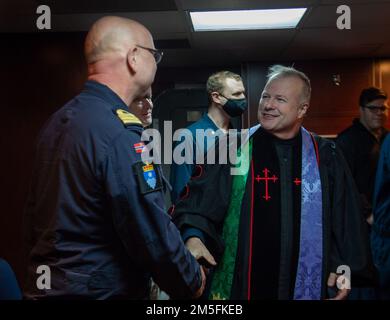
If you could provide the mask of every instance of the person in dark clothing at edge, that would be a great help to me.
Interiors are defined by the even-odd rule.
[[[163,195],[164,183],[161,168],[151,162],[145,164],[140,157],[144,146],[140,139],[143,129],[141,120],[127,111],[133,100],[147,97],[163,52],[155,49],[151,34],[144,26],[135,21],[118,17],[108,16],[100,19],[93,25],[86,38],[85,45],[85,54],[88,65],[88,79],[82,92],[51,116],[41,132],[38,139],[32,184],[26,209],[26,224],[31,227],[27,241],[30,248],[27,285],[23,292],[27,299],[58,298],[85,299],[144,299],[148,297],[151,276],[172,298],[196,298],[203,293],[205,282],[204,271],[186,248],[176,227],[165,212]],[[49,266],[51,277],[50,287],[37,287],[37,268],[42,265]]]
[[[381,145],[388,132],[384,127],[388,116],[387,95],[381,88],[371,87],[362,90],[359,100],[359,107],[360,117],[353,120],[353,124],[338,135],[336,142],[343,152],[362,198],[363,203],[367,220],[370,225],[372,224],[372,199],[375,181],[375,175],[380,152]]]
[[[336,142],[342,151],[350,169],[360,194],[364,209],[364,214],[370,230],[373,222],[373,211],[372,209],[375,178],[381,145],[388,132],[384,127],[388,116],[387,93],[381,89],[376,87],[370,87],[362,90],[359,99],[359,109],[360,117],[353,120],[353,124],[338,135]],[[350,299],[376,299],[377,274],[372,280],[370,277],[360,278],[352,275],[353,279]],[[372,272],[376,274],[374,266],[372,264]]]
[[[173,213],[173,220],[182,232],[191,228],[200,230],[197,246],[198,259],[203,258],[211,263],[210,254],[217,262],[211,282],[209,299],[282,299],[315,300],[329,298],[339,300],[347,298],[349,287],[340,273],[346,266],[354,273],[365,272],[368,264],[369,252],[366,229],[359,194],[344,158],[335,143],[311,133],[302,127],[302,121],[309,107],[311,91],[310,81],[306,75],[292,67],[274,66],[270,68],[267,82],[260,99],[258,117],[260,125],[251,132],[249,140],[239,148],[241,163],[248,163],[239,167],[240,175],[231,175],[232,164],[205,165],[188,183],[187,196],[176,203]],[[244,152],[246,146],[250,151]]]
[[[390,135],[387,135],[382,147],[377,171],[374,192],[373,210],[374,214],[374,221],[371,234],[371,244],[374,262],[376,267],[378,268],[379,279],[378,292],[378,298],[384,300],[390,300],[390,217]]]

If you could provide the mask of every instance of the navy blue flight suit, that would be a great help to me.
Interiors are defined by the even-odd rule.
[[[127,105],[108,87],[93,81],[88,81],[83,91],[53,115],[45,125],[38,139],[32,184],[26,209],[26,223],[33,227],[27,240],[30,247],[28,278],[24,293],[26,298],[55,298],[59,297],[100,299],[117,298],[144,299],[148,297],[149,281],[151,275],[163,290],[175,298],[190,298],[201,285],[201,276],[198,264],[183,244],[179,232],[164,209],[162,171],[154,164],[146,164],[141,161],[142,144],[140,140],[143,129],[138,119],[127,111]],[[36,283],[41,274],[36,273],[39,265],[47,265],[50,269],[50,289],[38,288]]]

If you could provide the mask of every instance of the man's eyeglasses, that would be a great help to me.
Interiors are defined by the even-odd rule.
[[[155,49],[150,48],[139,45],[136,46],[138,47],[147,50],[152,54],[157,64],[162,60],[163,52],[161,50]]]
[[[387,111],[389,108],[389,107],[384,105],[382,106],[370,106],[368,105],[363,107],[369,110],[369,111],[374,113],[383,112]]]

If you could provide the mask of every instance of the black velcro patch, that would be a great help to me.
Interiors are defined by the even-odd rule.
[[[138,184],[139,182],[140,190],[141,194],[145,194],[156,191],[161,190],[163,187],[160,172],[156,166],[153,163],[147,164],[141,161],[140,161],[133,164],[133,169],[137,178]]]

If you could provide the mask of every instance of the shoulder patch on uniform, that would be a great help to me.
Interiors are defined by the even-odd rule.
[[[133,114],[125,110],[121,109],[117,109],[116,112],[117,115],[120,119],[125,125],[129,125],[133,124],[142,125],[142,123],[140,119]]]
[[[145,163],[140,161],[133,164],[133,169],[137,178],[139,185],[141,194],[145,194],[156,191],[160,190],[163,188],[161,175],[159,171],[156,166],[152,163]]]

